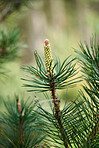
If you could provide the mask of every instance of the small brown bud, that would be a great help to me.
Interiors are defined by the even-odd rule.
[[[17,105],[19,114],[21,114],[21,104],[19,102]]]
[[[44,44],[45,42],[45,46],[47,46],[49,44],[49,40],[47,39],[45,39]]]

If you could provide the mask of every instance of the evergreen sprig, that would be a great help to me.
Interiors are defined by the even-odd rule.
[[[55,90],[58,89],[62,89],[74,84],[78,82],[79,82],[78,78],[73,78],[73,76],[75,76],[77,72],[77,70],[75,67],[75,63],[73,63],[75,59],[70,59],[70,57],[66,58],[62,64],[60,64],[60,60],[56,58],[56,61],[53,61],[51,53],[51,50],[50,45],[48,39],[44,41],[45,59],[45,65],[44,63],[40,56],[39,56],[37,52],[34,53],[37,65],[37,69],[32,66],[27,66],[23,68],[26,71],[32,76],[30,80],[24,79],[23,80],[31,82],[33,84],[27,85],[29,84],[24,85],[24,86],[33,88],[29,91],[35,91],[40,92],[51,91],[51,94],[54,107],[53,108],[53,114],[48,113],[48,112],[43,109],[42,117],[43,115],[44,114],[48,121],[49,120],[50,120],[50,124],[48,128],[47,133],[51,133],[52,136],[48,135],[53,139],[54,138],[55,141],[59,143],[58,141],[60,139],[66,148],[68,148],[68,144],[69,145],[66,133],[67,133],[66,128],[63,123],[64,122],[62,118],[63,111],[60,110],[60,98],[59,100],[56,96]],[[57,126],[57,130],[54,130],[54,129],[53,125]],[[53,138],[53,133],[54,135],[58,135],[58,137],[54,137]],[[56,140],[57,138],[58,140]],[[41,115],[41,112],[40,113]]]
[[[18,53],[19,49],[25,47],[25,45],[21,45],[19,42],[20,38],[20,31],[17,29],[13,29],[12,31],[8,32],[7,32],[3,30],[0,31],[0,74],[3,74],[4,76],[6,69],[5,71],[4,66],[3,64],[8,62],[13,61],[17,58],[18,58]]]
[[[20,34],[18,29],[13,29],[12,31],[8,33],[5,31],[1,30],[0,33],[0,63],[3,63],[7,60],[11,60],[9,59],[13,60],[11,59],[15,60],[14,59],[17,55],[17,51],[19,50],[21,45],[19,43],[20,38]]]
[[[97,144],[99,147],[99,144],[95,138],[99,140],[99,42],[97,41],[96,40],[96,36],[94,37],[92,37],[90,41],[90,45],[88,45],[85,41],[84,46],[81,42],[80,45],[80,47],[81,51],[76,50],[79,56],[78,59],[81,65],[82,70],[81,70],[84,76],[84,79],[87,85],[83,85],[83,87],[85,91],[88,96],[87,98],[83,93],[83,96],[85,100],[88,105],[90,110],[88,110],[92,113],[91,116],[91,129],[88,135],[89,135],[87,140],[87,144],[88,146],[97,147]]]
[[[79,44],[81,51],[76,50],[76,51],[79,55],[79,57],[78,58],[82,66],[80,67],[82,67],[82,71],[85,77],[84,76],[84,81],[85,79],[87,83],[89,88],[90,94],[92,90],[92,92],[98,99],[99,97],[99,93],[98,95],[99,87],[99,44],[98,40],[96,43],[96,37],[92,37],[94,38],[91,38],[90,43],[90,45],[89,45],[85,42],[84,46],[81,42],[80,45]]]
[[[29,79],[21,79],[30,82],[30,84],[24,84],[25,88],[26,87],[32,88],[31,89],[27,91],[35,91],[40,92],[51,91],[53,83],[54,83],[54,89],[63,89],[69,86],[73,85],[81,80],[77,79],[80,78],[82,77],[74,77],[77,73],[77,68],[75,68],[76,63],[75,61],[74,63],[75,59],[72,59],[70,56],[66,58],[62,64],[61,64],[59,59],[56,56],[56,59],[54,61],[55,64],[54,65],[52,59],[48,62],[50,62],[49,67],[49,71],[47,71],[46,65],[44,60],[41,58],[37,52],[36,50],[34,53],[34,54],[37,66],[37,68],[36,68],[32,66],[31,65],[22,67],[23,70],[30,74]]]
[[[45,134],[41,131],[41,126],[44,124],[42,120],[39,115],[38,115],[32,110],[35,108],[35,104],[33,104],[33,101],[29,101],[29,98],[27,98],[27,101],[23,101],[22,99],[19,103],[19,97],[16,97],[16,101],[15,98],[13,104],[9,99],[8,101],[4,101],[4,103],[6,110],[5,112],[1,114],[0,119],[0,147],[15,148],[31,148],[36,147],[37,144],[39,148],[39,143],[45,138]]]

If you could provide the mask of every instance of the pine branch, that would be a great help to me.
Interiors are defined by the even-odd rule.
[[[8,71],[4,68],[4,64],[11,61],[14,61],[19,58],[18,51],[22,48],[26,48],[26,45],[24,45],[20,44],[19,39],[20,41],[20,35],[19,30],[15,28],[16,29],[11,30],[13,31],[8,32],[1,30],[0,33],[0,75],[5,76]]]
[[[42,141],[44,142],[42,143],[46,145],[47,143],[43,141],[45,138],[46,135],[44,133],[41,129],[44,124],[42,120],[39,115],[38,115],[33,111],[35,106],[31,101],[30,102],[28,97],[26,102],[23,101],[19,102],[19,98],[17,96],[17,100],[18,101],[14,100],[14,103],[13,103],[8,100],[9,101],[4,101],[5,106],[7,110],[7,111],[1,114],[0,119],[0,146],[3,146],[9,148],[13,147],[18,148],[27,148],[35,147],[35,145],[38,145],[43,144],[41,143]]]
[[[52,58],[50,44],[46,46],[44,44],[44,50],[48,50],[45,53],[45,64],[44,62],[40,56],[38,55],[37,51],[34,52],[35,58],[37,64],[37,68],[34,67],[29,65],[30,66],[26,66],[22,67],[23,70],[30,74],[29,79],[21,79],[30,83],[28,84],[24,84],[24,86],[30,88],[28,91],[34,91],[41,92],[50,91],[51,82],[52,82],[54,78],[54,80],[55,86],[54,84],[55,89],[64,89],[68,87],[76,84],[76,83],[81,81],[80,77],[73,78],[77,73],[77,69],[75,68],[76,64],[75,62],[74,64],[75,59],[71,59],[70,57],[66,58],[60,67],[61,68],[57,70],[57,68],[60,64],[60,62],[58,59],[54,65],[54,60]]]
[[[67,140],[66,137],[64,128],[61,120],[61,115],[60,117],[61,113],[59,106],[60,100],[58,100],[55,94],[55,86],[54,77],[53,77],[50,83],[50,88],[51,92],[54,105],[55,117],[58,122],[61,135],[63,139],[64,145],[66,148],[68,148]],[[52,68],[53,70],[52,62],[51,65],[52,66],[50,69],[50,60],[52,60],[51,53],[50,54],[50,55],[46,53],[46,48],[45,46],[45,51],[46,57],[45,58],[46,62],[47,72],[49,72],[51,70],[53,74]],[[46,47],[49,43],[49,41],[47,40],[45,40],[45,45]],[[46,75],[50,78],[50,74]],[[55,71],[54,69],[54,73],[57,73]],[[47,51],[48,53],[48,49],[47,47]]]
[[[99,94],[99,44],[98,40],[96,43],[96,37],[92,37],[90,41],[90,45],[88,47],[88,43],[87,45],[86,41],[84,47],[82,43],[80,43],[80,47],[81,51],[76,50],[76,52],[80,55],[79,58],[78,58],[82,66],[82,71],[84,75],[84,80],[86,81],[87,85],[83,87],[85,91],[89,97],[89,102],[87,98],[87,100],[88,106],[89,104],[90,111],[92,111],[93,121],[91,122],[95,122],[94,123],[87,139],[87,146],[89,147],[91,144],[93,140],[97,133],[99,124],[99,100],[98,102]],[[90,103],[91,101],[92,105]],[[93,107],[90,106],[94,105],[93,106]],[[86,98],[85,96],[84,98]]]
[[[60,100],[57,98],[55,93],[56,89],[61,89],[65,88],[70,85],[72,85],[80,81],[81,80],[75,80],[82,77],[73,78],[76,74],[77,69],[75,69],[75,63],[73,63],[75,59],[71,59],[70,57],[66,58],[62,64],[61,66],[60,61],[60,60],[56,58],[56,61],[54,65],[54,61],[52,57],[50,44],[48,39],[46,39],[44,43],[45,60],[45,64],[37,52],[34,53],[36,62],[37,64],[37,68],[32,67],[34,66],[29,66],[23,67],[23,71],[24,70],[30,74],[31,76],[29,80],[25,79],[22,80],[24,80],[33,83],[31,84],[26,84],[23,86],[27,87],[31,87],[32,89],[31,91],[43,92],[47,91],[51,91],[52,99],[54,106],[53,111],[54,109],[53,115],[52,115],[47,112],[40,106],[38,107],[42,110],[42,114],[40,110],[39,114],[42,116],[45,116],[46,120],[47,118],[51,124],[53,123],[57,131],[57,132],[53,130],[53,126],[52,128],[50,124],[49,126],[47,121],[48,128],[49,127],[47,131],[44,127],[44,131],[47,133],[49,133],[48,136],[58,143],[61,144],[62,144],[67,148],[69,148],[69,144],[71,147],[71,142],[69,138],[67,138],[69,134],[68,135],[68,131],[66,131],[66,128],[70,131],[72,131],[72,127],[70,130],[69,122],[62,119],[62,112],[60,109]],[[69,126],[66,127],[64,129],[64,122]],[[60,134],[58,138],[57,136],[58,132],[57,134],[58,131]],[[79,144],[77,144],[78,146],[79,148]],[[75,141],[77,142],[76,138]],[[71,132],[70,135],[71,137]],[[36,88],[34,89],[32,88]],[[56,121],[53,121],[54,120]],[[56,138],[57,137],[57,140]],[[62,142],[59,142],[60,141]]]

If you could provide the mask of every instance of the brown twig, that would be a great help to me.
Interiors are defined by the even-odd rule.
[[[10,5],[8,6],[4,9],[0,15],[0,22],[4,21],[12,12],[13,14],[13,10]]]
[[[54,105],[55,117],[58,122],[60,130],[60,131],[62,138],[62,139],[64,143],[65,148],[69,148],[68,145],[65,132],[61,119],[61,111],[59,106],[60,100],[58,100],[55,94],[55,88],[54,79],[52,79],[52,81],[50,85],[52,96],[53,101]]]

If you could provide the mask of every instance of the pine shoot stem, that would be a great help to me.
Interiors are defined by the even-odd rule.
[[[55,89],[54,84],[55,86],[54,81],[54,79],[52,79],[53,83],[52,81],[52,85],[50,85],[52,96],[53,101],[54,105],[55,117],[58,122],[60,131],[62,138],[62,139],[64,143],[65,148],[69,148],[67,142],[65,131],[61,120],[61,111],[59,106],[60,100],[58,100],[55,94]]]

